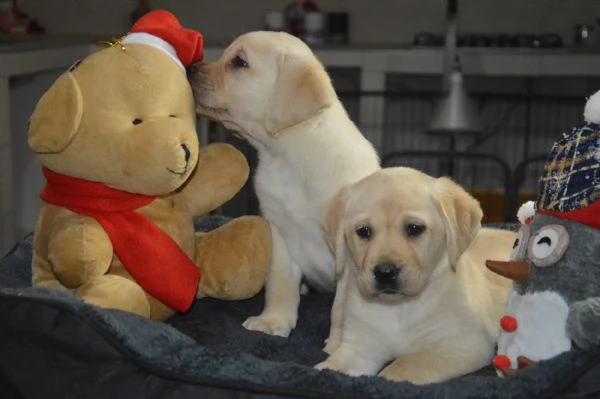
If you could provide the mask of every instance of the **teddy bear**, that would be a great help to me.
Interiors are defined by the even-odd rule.
[[[121,309],[155,320],[166,320],[175,313],[188,311],[195,298],[208,297],[231,300],[249,298],[262,289],[271,258],[271,235],[268,223],[259,216],[241,216],[208,233],[194,233],[194,217],[207,214],[233,197],[247,181],[249,169],[246,159],[234,146],[218,143],[199,148],[192,92],[186,77],[186,67],[202,60],[202,35],[198,32],[184,29],[174,15],[164,10],[156,10],[142,17],[125,37],[110,41],[108,46],[77,62],[56,80],[39,101],[30,119],[27,141],[42,166],[46,184],[41,194],[43,202],[34,237],[31,281],[34,286],[69,291],[84,301],[101,307]]]
[[[563,134],[549,152],[539,184],[536,201],[527,202],[519,210],[518,216],[521,226],[509,263],[489,260],[485,263],[490,270],[513,280],[513,288],[510,295],[506,314],[501,320],[497,354],[492,362],[500,376],[510,375],[539,361],[549,359],[574,348],[586,349],[600,344],[600,91],[588,99],[584,111],[585,123]]]

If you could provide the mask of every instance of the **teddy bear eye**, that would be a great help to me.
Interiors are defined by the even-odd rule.
[[[176,118],[176,115],[172,114],[170,114],[169,117],[172,118]]]
[[[143,122],[140,118],[136,118],[131,122],[135,125],[138,125],[142,123]]]

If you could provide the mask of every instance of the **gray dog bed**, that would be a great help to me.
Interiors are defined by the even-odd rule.
[[[318,372],[310,367],[327,357],[321,350],[329,328],[329,311],[333,295],[310,293],[302,300],[297,328],[287,339],[246,331],[240,324],[249,316],[259,314],[263,304],[262,294],[246,301],[230,302],[207,299],[197,301],[188,313],[175,316],[167,323],[153,322],[122,311],[100,309],[86,304],[68,294],[30,287],[31,239],[30,235],[0,262],[0,398],[275,398],[303,397],[354,398],[587,398],[600,397],[600,349],[569,352],[520,372],[517,376],[500,380],[489,366],[473,374],[443,383],[419,387],[408,383],[391,382],[375,377],[354,378],[330,371]],[[197,229],[207,231],[226,221],[218,216],[197,220]]]

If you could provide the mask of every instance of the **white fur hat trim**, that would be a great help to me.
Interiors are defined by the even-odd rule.
[[[586,122],[591,123],[600,124],[600,90],[590,96],[587,101],[584,110],[584,117]]]
[[[526,221],[531,218],[535,215],[535,203],[532,201],[528,201],[523,204],[522,204],[517,213],[517,217],[519,221],[521,224],[525,224]]]

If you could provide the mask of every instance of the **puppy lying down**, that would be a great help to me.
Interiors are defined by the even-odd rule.
[[[508,231],[480,228],[482,211],[477,201],[450,179],[432,177],[410,168],[388,168],[377,172],[340,190],[329,205],[326,220],[328,239],[336,256],[337,289],[332,311],[332,329],[325,350],[331,356],[315,368],[336,370],[352,375],[379,375],[392,380],[404,380],[419,384],[437,382],[472,372],[490,364],[499,327],[499,320],[505,309],[510,282],[488,271],[484,264],[486,259],[508,259],[516,235]]]

